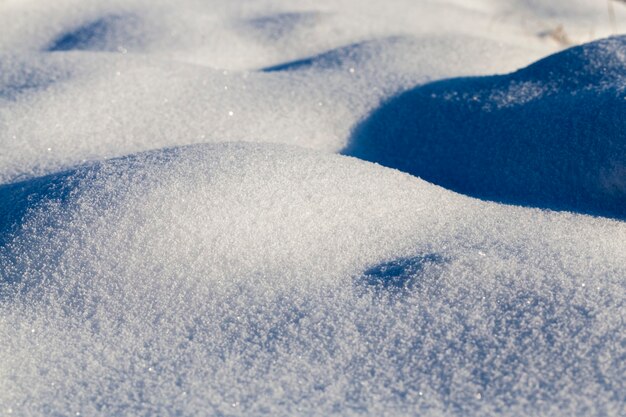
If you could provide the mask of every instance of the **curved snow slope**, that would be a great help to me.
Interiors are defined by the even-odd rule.
[[[451,34],[413,36],[389,36],[361,41],[331,49],[315,55],[263,68],[264,72],[282,72],[315,74],[326,77],[336,71],[348,73],[353,77],[365,78],[372,84],[390,91],[397,89],[403,90],[434,79],[448,78],[447,74],[453,73],[469,75],[501,73],[524,65],[539,53],[529,48],[505,44],[479,36]]]
[[[403,93],[387,102],[357,127],[344,153],[405,171],[450,189],[476,197],[512,203],[626,217],[626,74],[626,35],[575,47],[547,58],[509,75],[475,78],[459,78],[431,83]]]
[[[623,328],[626,224],[612,220],[510,207],[469,199],[402,173],[354,159],[281,146],[242,144],[219,144],[175,148],[96,163],[69,171],[0,187],[0,211],[4,239],[0,251],[0,411],[21,416],[60,415],[199,415],[364,415],[477,416],[500,415],[618,415],[623,411],[624,339]]]
[[[0,183],[12,182],[69,168],[79,163],[164,147],[220,141],[253,141],[291,144],[335,153],[345,148],[352,127],[388,98],[411,87],[442,78],[510,72],[563,46],[539,33],[563,25],[573,41],[584,41],[611,32],[604,4],[555,1],[548,7],[534,7],[534,2],[514,0],[444,0],[372,0],[365,3],[352,0],[268,0],[261,1],[133,0],[3,0],[0,9]],[[616,5],[617,20],[622,21],[621,9]],[[264,72],[257,70],[274,68],[282,71]]]
[[[382,99],[412,86],[437,78],[509,70],[526,62],[524,50],[506,47],[485,39],[443,35],[423,38],[410,37],[378,39],[356,45],[350,49],[351,61],[345,59],[346,66],[305,71],[284,71],[271,73],[231,72],[175,62],[169,62],[147,56],[99,53],[83,51],[33,54],[0,55],[0,182],[14,181],[25,177],[53,172],[86,161],[152,149],[197,143],[231,141],[251,141],[283,143],[334,152],[344,149],[351,127],[377,106]],[[484,65],[483,56],[490,56],[495,64]],[[424,56],[433,57],[425,62]]]

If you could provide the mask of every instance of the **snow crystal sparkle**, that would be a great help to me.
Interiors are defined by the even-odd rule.
[[[624,298],[626,294],[625,152],[625,36],[594,39],[626,30],[626,5],[614,1],[610,21],[605,3],[580,0],[384,0],[152,1],[0,0],[0,414],[21,416],[499,416],[622,416],[624,408]]]

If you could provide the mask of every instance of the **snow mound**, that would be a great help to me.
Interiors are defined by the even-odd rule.
[[[351,158],[274,145],[218,144],[168,149],[90,164],[73,170],[0,187],[1,246],[0,251],[0,402],[3,414],[30,415],[421,415],[619,415],[623,402],[623,327],[626,224],[606,219],[503,206],[461,196],[402,173]]]
[[[317,68],[306,71],[248,72],[233,72],[163,60],[147,55],[85,51],[0,55],[0,149],[0,182],[8,182],[53,172],[89,160],[118,156],[146,150],[205,142],[244,141],[283,143],[337,153],[344,148],[353,125],[372,110],[385,98],[405,88],[436,78],[513,69],[525,61],[523,50],[504,47],[483,39],[441,36],[432,38],[396,38],[373,40],[351,49],[352,64],[331,70]],[[498,57],[493,65],[485,65],[478,56]],[[422,57],[427,54],[434,58],[425,63]]]
[[[481,198],[504,202],[622,217],[626,216],[626,61],[626,35],[594,42],[566,50],[509,75],[473,78],[455,78],[421,86],[392,98],[357,127],[344,153],[399,169],[458,192]]]
[[[611,218],[502,205],[460,194],[415,177],[420,146],[430,146],[426,167],[436,174],[429,180],[486,199],[624,217],[624,38],[619,37],[571,49],[504,76],[563,48],[625,30],[626,3],[582,0],[104,0],[0,0],[0,417],[9,416],[439,416],[624,416],[626,222]],[[333,153],[357,148],[373,160],[388,156],[400,171]]]

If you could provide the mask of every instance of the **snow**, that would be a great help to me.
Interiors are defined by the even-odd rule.
[[[177,148],[93,164],[65,173],[3,187],[3,200],[25,212],[0,256],[8,286],[2,308],[3,399],[17,398],[25,416],[78,410],[83,414],[124,414],[155,407],[159,414],[291,414],[405,413],[410,412],[480,414],[504,410],[514,414],[555,410],[576,414],[597,406],[599,412],[615,412],[620,405],[620,347],[609,342],[621,325],[626,227],[615,221],[502,206],[463,197],[407,175],[353,159],[275,145],[223,144]]]
[[[604,37],[626,31],[626,6],[615,1],[611,18],[605,2],[512,0],[334,0],[180,1],[0,0],[0,415],[33,416],[331,416],[622,416],[625,408],[626,172],[625,104],[626,36]]]
[[[10,181],[21,177],[44,174],[88,160],[121,155],[139,151],[195,143],[244,140],[291,144],[335,153],[345,147],[352,127],[384,98],[404,88],[431,79],[432,75],[445,76],[469,73],[485,65],[477,57],[481,51],[488,51],[508,62],[522,62],[507,49],[479,39],[441,36],[433,38],[385,38],[335,50],[330,54],[351,64],[346,67],[340,66],[323,71],[299,70],[264,72],[237,72],[166,62],[156,58],[86,53],[5,56],[0,58],[3,70],[0,91],[0,122],[7,127],[0,132],[0,179]],[[328,67],[327,58],[314,59],[314,66]],[[462,48],[454,61],[449,56],[449,50]],[[433,62],[422,63],[425,53],[436,58]],[[345,56],[348,52],[355,58],[351,63]],[[495,72],[496,64],[486,67]]]
[[[477,197],[512,203],[609,215],[625,218],[626,214],[626,159],[626,121],[623,116],[626,109],[626,37],[622,36],[578,46],[547,58],[509,75],[472,78],[454,78],[423,85],[394,97],[369,116],[355,131],[345,153],[405,171],[452,190]]]

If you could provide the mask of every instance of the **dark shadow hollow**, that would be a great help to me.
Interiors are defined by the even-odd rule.
[[[623,58],[626,47],[626,36],[585,45],[554,55],[515,73],[502,76],[448,79],[420,86],[391,98],[356,127],[343,153],[409,173],[454,191],[486,200],[559,210],[565,210],[624,219],[626,214],[626,64]]]
[[[364,271],[362,275],[355,280],[355,284],[363,288],[368,288],[377,292],[395,294],[400,294],[406,291],[410,291],[422,285],[421,279],[425,269],[431,266],[442,264],[444,261],[443,257],[437,254],[431,253],[407,258],[399,258],[376,265]]]
[[[115,51],[122,47],[126,48],[129,47],[137,46],[139,40],[136,32],[140,22],[136,16],[130,15],[109,15],[87,23],[68,32],[61,34],[51,42],[45,51],[49,52],[79,50],[104,51]]]

